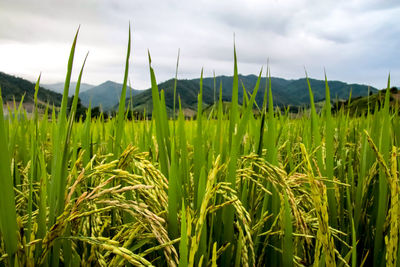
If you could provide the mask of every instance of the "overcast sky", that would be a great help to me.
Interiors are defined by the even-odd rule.
[[[76,79],[86,51],[90,52],[82,81],[96,85],[108,80],[122,83],[128,35],[128,22],[132,27],[132,50],[129,73],[132,87],[142,89],[150,87],[147,52],[149,48],[158,83],[175,76],[175,68],[178,49],[181,50],[178,78],[198,78],[203,66],[205,76],[212,76],[213,71],[218,75],[233,75],[233,36],[235,32],[239,72],[243,74],[256,74],[269,60],[272,75],[285,78],[300,78],[305,76],[304,66],[310,77],[323,78],[324,67],[327,71],[328,79],[367,84],[380,88],[385,87],[390,71],[393,84],[400,85],[400,1],[396,0],[289,0],[251,1],[220,0],[216,1],[118,0],[0,0],[0,71],[16,75],[34,81],[42,71],[42,84],[64,81],[70,47],[76,30],[81,25],[78,40],[72,80]]]

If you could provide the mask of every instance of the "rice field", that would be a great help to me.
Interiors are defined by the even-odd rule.
[[[399,182],[398,178],[400,125],[397,107],[389,110],[389,90],[381,107],[373,105],[365,116],[354,117],[344,110],[332,115],[329,88],[326,81],[326,105],[317,114],[311,89],[309,85],[311,109],[294,119],[287,112],[274,109],[273,89],[269,84],[262,107],[255,107],[254,102],[260,79],[251,94],[246,94],[241,108],[238,97],[239,86],[236,51],[234,55],[234,77],[231,108],[228,114],[223,113],[221,96],[211,115],[202,115],[202,80],[199,85],[197,118],[186,121],[176,95],[176,117],[168,119],[162,88],[157,88],[156,76],[149,59],[154,108],[152,119],[139,121],[127,121],[128,106],[121,100],[117,116],[109,120],[101,118],[75,121],[76,96],[69,113],[67,107],[68,90],[75,90],[77,97],[84,68],[83,63],[76,88],[69,88],[78,32],[71,48],[65,83],[64,96],[59,112],[48,108],[41,114],[36,106],[33,115],[28,117],[22,106],[11,107],[10,116],[5,117],[0,110],[0,266],[257,266],[399,266]],[[126,96],[131,42],[129,35],[124,81],[121,96]],[[261,116],[254,116],[253,108],[259,108]],[[41,81],[38,77],[36,94]]]

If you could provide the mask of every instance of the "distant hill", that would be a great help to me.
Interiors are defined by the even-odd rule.
[[[309,96],[307,83],[305,78],[289,80],[273,77],[271,79],[273,97],[275,106],[286,106],[299,107],[309,105]],[[92,102],[92,107],[101,106],[104,111],[111,111],[117,109],[122,88],[122,84],[116,83],[111,81],[107,81],[97,86],[93,86],[88,84],[81,84],[81,91],[79,95],[82,104],[87,107],[90,101]],[[0,85],[2,88],[3,100],[11,102],[14,96],[18,102],[24,93],[26,94],[25,99],[26,103],[33,102],[34,84],[26,80],[9,75],[0,72]],[[210,77],[203,79],[203,102],[204,108],[214,104],[218,99],[220,83],[222,86],[222,100],[225,102],[230,102],[232,97],[232,90],[233,76],[218,76],[215,80],[216,87],[214,91],[214,78]],[[197,110],[197,96],[199,92],[199,83],[200,79],[183,79],[177,81],[177,95],[181,100],[182,107],[188,116],[193,116]],[[349,84],[338,81],[328,81],[332,100],[339,100],[348,99],[351,91],[353,100],[365,96],[370,92],[374,94],[379,91],[376,88],[358,84]],[[133,101],[133,110],[139,113],[143,113],[145,109],[147,114],[151,114],[152,110],[152,102],[151,89],[143,90],[127,89],[126,102],[128,102],[130,95],[134,96]],[[257,76],[253,75],[239,75],[239,102],[241,105],[243,98],[243,86],[249,94],[252,92],[257,81]],[[173,95],[174,79],[169,80],[158,84],[159,90],[164,90],[168,115],[172,115],[173,107]],[[39,100],[44,103],[48,102],[57,106],[61,104],[62,95],[41,87],[39,91]],[[325,98],[325,82],[321,80],[309,79],[316,103]],[[267,81],[265,77],[261,79],[259,91],[256,97],[256,103],[260,108],[262,105]],[[63,83],[49,85],[55,90],[63,90]],[[76,84],[71,82],[70,91],[70,95],[72,95]],[[178,100],[176,103],[178,109]]]
[[[383,104],[384,104],[385,100],[386,89],[381,89],[378,93],[367,96],[352,98],[350,102],[348,101],[340,101],[334,104],[333,107],[335,111],[339,110],[343,108],[344,110],[348,111],[353,115],[366,114],[369,106],[370,112],[374,112],[375,108],[380,109]],[[390,107],[395,110],[396,103],[400,105],[400,92],[397,87],[392,87],[390,90]]]
[[[106,81],[106,82],[82,92],[79,95],[84,106],[88,107],[91,99],[91,107],[101,106],[104,111],[108,111],[112,109],[119,103],[122,87],[124,85],[110,81]],[[132,89],[132,95],[136,95],[143,91],[139,90]],[[128,99],[131,93],[127,87],[127,93],[126,95]]]
[[[309,99],[308,86],[305,78],[293,80],[288,80],[275,77],[271,77],[271,87],[275,106],[305,106],[309,105]],[[331,99],[348,99],[351,89],[353,98],[368,95],[368,92],[376,93],[378,91],[376,88],[358,84],[349,84],[338,81],[327,81],[330,87]],[[195,112],[197,109],[197,95],[199,91],[199,83],[200,79],[193,79],[189,80],[178,80],[177,85],[177,95],[181,97],[182,108]],[[233,76],[217,76],[216,81],[215,100],[218,100],[220,82],[222,85],[222,100],[226,102],[230,102],[232,97],[232,92]],[[147,114],[151,114],[152,108],[152,104],[151,89],[147,89],[135,96],[133,103],[133,109],[141,113],[145,108]],[[243,97],[243,85],[247,92],[252,92],[257,81],[257,76],[253,75],[239,75],[239,103],[242,103]],[[214,78],[203,78],[203,103],[205,107],[214,103]],[[158,84],[159,90],[164,89],[167,111],[171,116],[173,108],[173,93],[174,79]],[[325,81],[313,79],[309,79],[312,90],[316,101],[325,99]],[[266,79],[262,78],[260,82],[260,87],[256,97],[256,102],[259,107],[262,106],[266,84]]]
[[[25,93],[24,103],[33,103],[34,101],[35,84],[27,80],[0,72],[0,85],[2,94],[3,102],[12,101],[15,99],[18,103]],[[42,103],[50,103],[50,105],[60,106],[62,99],[62,95],[58,93],[51,91],[40,86],[38,93],[38,101]]]
[[[197,110],[197,96],[199,92],[199,84],[192,80],[178,80],[177,87],[176,91],[181,100],[182,105],[182,109],[186,109],[188,112]],[[151,89],[147,89],[136,95],[133,100],[133,110],[135,111],[142,112],[146,109],[146,114],[151,114],[153,109]],[[173,111],[174,78],[170,80],[166,81],[159,84],[158,85],[159,90],[164,90],[165,100],[166,104],[167,112],[170,116]],[[203,104],[206,106],[213,104],[213,89],[206,85],[203,85]],[[178,97],[175,104],[178,109]]]
[[[63,94],[64,88],[64,82],[60,82],[60,83],[47,84],[43,84],[43,87],[58,93]],[[85,83],[81,83],[80,88],[80,92],[84,92],[96,86],[94,85],[93,85]],[[74,95],[76,86],[76,82],[72,82],[70,83],[69,96],[70,96]]]
[[[291,80],[287,80],[282,78],[272,77],[271,80],[271,87],[275,105],[280,106],[301,106],[309,104],[309,96],[306,78]],[[358,84],[349,84],[339,81],[327,81],[330,89],[331,98],[348,99],[351,89],[353,97],[364,96],[368,95],[368,87],[372,93],[377,92],[376,88]],[[222,82],[223,100],[230,101],[233,81],[233,76],[220,76],[216,78],[217,89],[219,87],[219,83]],[[252,92],[257,81],[258,76],[252,75],[246,75],[248,76],[239,75],[239,99],[243,99],[242,83],[248,92]],[[309,81],[316,101],[325,99],[325,81],[310,78]],[[262,105],[266,83],[266,79],[262,78],[260,82],[260,87],[256,99],[257,105]],[[214,78],[206,78],[202,80],[204,85],[213,86],[214,82]],[[193,81],[199,82],[199,78]]]

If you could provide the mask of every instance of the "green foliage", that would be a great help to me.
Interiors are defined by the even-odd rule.
[[[28,81],[24,79],[16,77],[0,72],[0,85],[2,89],[3,102],[12,101],[14,100],[20,102],[24,94],[25,103],[34,103],[35,84]],[[41,87],[38,93],[38,100],[42,103],[49,103],[58,106],[61,104],[62,94],[56,93]]]
[[[387,90],[381,107],[377,104],[364,115],[353,118],[345,108],[332,115],[330,96],[333,90],[326,78],[324,84],[326,104],[318,111],[312,80],[304,79],[304,88],[309,94],[310,110],[292,117],[287,110],[280,110],[274,104],[280,100],[268,67],[266,79],[261,78],[261,70],[254,87],[249,87],[238,74],[238,62],[234,48],[234,72],[231,91],[233,101],[224,113],[224,84],[220,82],[218,102],[208,113],[203,111],[208,100],[206,80],[201,77],[196,86],[197,119],[185,119],[179,79],[176,84],[176,95],[179,107],[177,119],[169,120],[170,104],[168,90],[159,90],[149,54],[151,83],[152,118],[129,122],[124,100],[120,102],[118,113],[109,120],[101,113],[93,119],[75,119],[80,106],[78,97],[83,70],[82,66],[73,100],[69,100],[68,95],[77,35],[71,48],[62,103],[58,112],[47,106],[42,116],[39,112],[40,76],[36,85],[34,114],[29,118],[21,103],[13,105],[12,116],[5,118],[0,111],[0,185],[0,265],[17,266],[75,266],[82,265],[119,266],[130,264],[136,266],[266,266],[359,266],[366,264],[396,266],[399,253],[398,201],[399,125],[398,105],[391,109],[391,97],[394,93]],[[131,42],[129,35],[121,97],[126,96]],[[84,116],[89,118],[99,111],[90,105]],[[261,93],[262,105],[256,102]],[[254,110],[259,110],[260,116],[255,115]]]
[[[307,92],[308,90],[306,79],[288,80],[272,77],[270,79],[272,89],[274,87],[275,106],[284,107],[291,106],[291,111],[297,113],[299,108],[310,104]],[[184,80],[182,79],[176,83],[176,95],[181,96],[182,107],[187,110],[188,116],[193,116],[197,109],[197,95],[199,92],[199,79]],[[374,88],[356,84],[348,84],[337,81],[328,81],[331,91],[333,97],[341,100],[349,98],[349,93],[351,88],[354,97],[368,96],[368,90],[375,93],[378,91]],[[145,108],[150,117],[153,106],[151,94],[151,89],[135,92],[135,99],[133,103],[133,110],[143,113]],[[159,88],[164,90],[166,99],[166,107],[169,118],[173,115],[175,79],[172,79],[158,84]],[[204,112],[215,104],[214,97],[214,78],[203,78],[203,100]],[[232,96],[233,76],[219,76],[215,77],[215,84],[222,84],[222,101],[229,103],[233,100]],[[325,100],[325,82],[320,80],[309,79],[316,101]],[[251,94],[256,84],[258,76],[252,75],[238,75],[238,80]],[[260,107],[263,105],[264,97],[269,79],[261,78],[259,92],[256,96],[255,103]],[[238,103],[242,105],[243,94],[243,90],[238,90]],[[220,99],[217,96],[216,100]]]
[[[0,227],[2,240],[5,245],[5,251],[8,255],[9,263],[12,267],[18,243],[17,234],[16,211],[14,198],[13,181],[11,174],[11,168],[10,155],[7,143],[7,134],[5,126],[6,121],[4,119],[2,108],[0,111],[0,148],[2,152],[0,155],[0,180],[1,184],[0,205]],[[1,95],[1,86],[0,88],[0,101],[1,107],[3,103]]]

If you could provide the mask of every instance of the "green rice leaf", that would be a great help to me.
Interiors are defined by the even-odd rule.
[[[3,102],[1,94],[1,86],[0,88],[0,107],[1,105],[0,114],[0,151],[2,151],[0,154],[0,188],[2,188],[2,192],[0,195],[0,227],[4,242],[10,266],[12,266],[16,251],[17,251],[17,234],[16,211],[14,197],[13,181],[11,174],[11,165],[9,156],[8,145],[6,139],[3,110]]]

